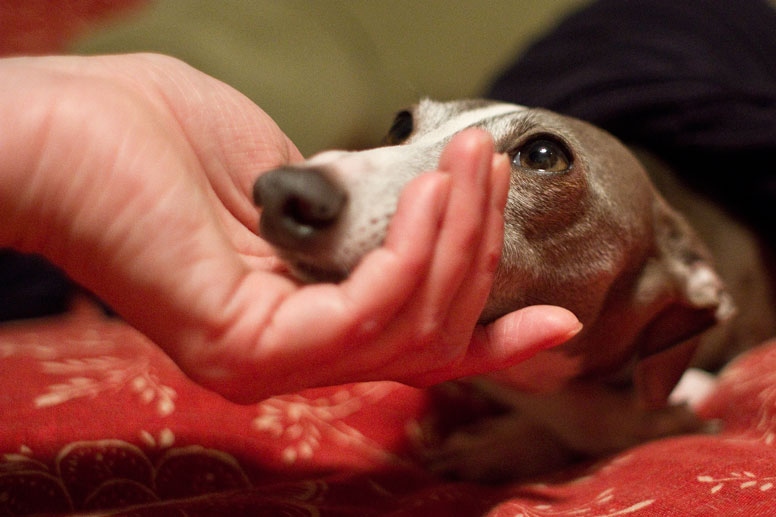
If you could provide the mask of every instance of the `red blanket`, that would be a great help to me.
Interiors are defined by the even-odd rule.
[[[730,366],[701,410],[704,417],[722,419],[725,431],[715,436],[684,436],[645,444],[594,464],[580,466],[542,480],[491,487],[446,481],[430,475],[411,459],[421,444],[431,401],[428,393],[392,383],[370,383],[307,391],[246,406],[232,404],[190,382],[153,344],[126,324],[84,311],[67,317],[0,327],[0,516],[98,511],[114,515],[446,515],[532,516],[613,515],[776,515],[776,341],[765,344]]]
[[[96,23],[146,3],[145,0],[3,0],[0,4],[0,55],[18,55],[43,54],[61,51],[68,42],[88,29]]]

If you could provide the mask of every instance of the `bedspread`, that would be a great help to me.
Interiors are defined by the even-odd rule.
[[[124,323],[87,310],[59,317],[6,325],[0,331],[0,515],[96,513],[103,515],[286,515],[293,516],[446,515],[530,516],[615,515],[776,515],[776,341],[764,344],[730,366],[700,410],[704,417],[721,419],[725,429],[718,435],[681,436],[648,443],[592,464],[580,465],[545,478],[490,486],[444,480],[427,473],[414,459],[425,438],[429,415],[440,410],[428,392],[389,382],[355,384],[275,397],[253,405],[235,405],[192,383],[145,337]]]

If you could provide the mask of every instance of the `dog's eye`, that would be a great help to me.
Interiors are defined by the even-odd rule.
[[[571,166],[570,154],[565,146],[556,140],[545,137],[539,137],[528,142],[521,147],[515,156],[514,161],[516,164],[524,168],[545,172],[566,172]]]
[[[385,145],[396,145],[401,143],[409,137],[414,128],[413,116],[411,112],[404,110],[397,114],[389,131],[385,138]]]

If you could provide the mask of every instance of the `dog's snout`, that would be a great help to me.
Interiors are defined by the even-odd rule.
[[[293,250],[309,248],[330,228],[336,223],[347,201],[347,197],[344,190],[327,177],[323,171],[313,168],[303,168],[287,167],[265,173],[256,181],[253,192],[255,204],[262,207],[262,213],[259,230],[262,237],[279,247]]]

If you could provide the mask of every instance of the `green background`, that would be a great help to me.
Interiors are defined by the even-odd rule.
[[[327,148],[357,148],[376,144],[389,126],[394,112],[424,96],[441,99],[481,96],[490,81],[532,41],[570,11],[587,0],[440,1],[250,0],[159,0],[93,31],[78,40],[72,50],[79,53],[104,53],[138,51],[154,51],[173,55],[237,88],[268,112],[306,155]]]

